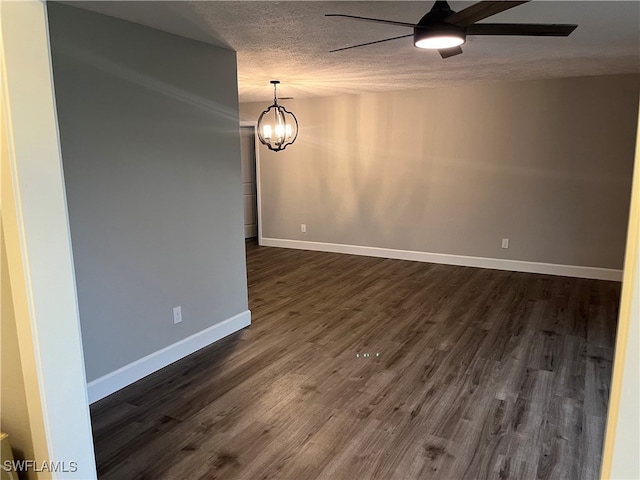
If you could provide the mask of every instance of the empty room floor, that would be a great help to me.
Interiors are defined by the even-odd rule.
[[[261,247],[247,242],[247,264],[252,325],[90,406],[100,479],[293,479],[297,480],[410,479],[567,479],[586,480],[598,478],[609,391],[620,283],[296,250]]]

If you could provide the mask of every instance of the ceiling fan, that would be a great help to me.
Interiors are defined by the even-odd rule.
[[[574,31],[577,25],[563,24],[513,24],[475,23],[481,20],[528,2],[530,0],[518,1],[480,1],[458,12],[454,12],[450,7],[447,1],[437,0],[429,12],[422,17],[417,24],[342,14],[324,14],[329,17],[341,17],[354,20],[413,28],[413,33],[336,49],[330,52],[335,52],[389,41],[413,36],[415,46],[419,48],[434,49],[438,50],[443,59],[463,53],[460,46],[465,42],[467,35],[529,36],[551,36],[566,37]]]

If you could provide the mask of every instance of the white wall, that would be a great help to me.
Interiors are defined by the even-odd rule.
[[[245,269],[242,194],[235,52],[114,18],[59,4],[49,4],[52,57],[78,294],[87,376],[90,381],[105,379],[120,369],[138,368],[140,361],[154,363],[151,371],[192,350],[181,350],[179,355],[165,357],[165,350],[237,317],[249,318]],[[181,305],[183,322],[174,326],[172,308]],[[157,352],[164,352],[158,361]]]
[[[638,95],[638,75],[624,75],[486,84],[286,101],[285,106],[297,115],[301,130],[295,144],[278,154],[261,147],[262,230],[267,239],[347,245],[482,258],[572,266],[618,270],[622,268],[630,191]],[[242,120],[257,119],[266,102],[241,105]],[[501,238],[510,238],[510,249],[501,249]],[[307,233],[300,232],[301,222],[307,225]]]

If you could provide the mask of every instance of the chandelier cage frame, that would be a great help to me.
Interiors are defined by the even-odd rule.
[[[293,113],[289,111],[283,106],[278,104],[276,87],[280,83],[277,79],[270,82],[274,87],[274,103],[262,112],[258,119],[257,126],[257,132],[260,142],[274,152],[282,151],[288,146],[294,143],[298,135],[298,123],[297,119]]]

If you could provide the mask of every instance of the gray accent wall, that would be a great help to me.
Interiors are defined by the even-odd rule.
[[[102,15],[59,4],[48,4],[54,79],[87,378],[89,382],[247,310],[247,294],[243,228],[243,213],[235,52]],[[174,326],[172,308],[181,305],[183,322]]]
[[[301,128],[296,144],[276,154],[260,146],[262,229],[264,237],[559,264],[622,269],[629,207],[638,105],[638,75],[618,75],[469,85],[372,94],[291,100],[280,102],[296,114]],[[241,120],[255,120],[269,102],[241,104]],[[509,249],[501,249],[501,238],[510,238]],[[301,233],[301,223],[306,224],[307,233]]]

